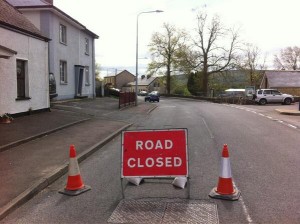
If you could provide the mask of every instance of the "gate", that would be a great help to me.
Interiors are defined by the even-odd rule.
[[[119,95],[119,109],[123,107],[129,106],[131,105],[135,105],[136,96],[135,92],[120,92]]]

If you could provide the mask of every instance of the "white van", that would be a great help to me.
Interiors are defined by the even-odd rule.
[[[225,90],[225,93],[224,94],[220,94],[221,97],[244,97],[245,95],[245,89],[234,89],[233,88]]]

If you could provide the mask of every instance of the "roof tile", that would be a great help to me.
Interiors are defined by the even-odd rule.
[[[5,0],[1,0],[0,3],[0,23],[19,30],[25,32],[27,32],[31,34],[34,34],[40,37],[44,37],[43,36],[39,30],[39,29],[34,26],[29,20],[16,9],[12,6]]]

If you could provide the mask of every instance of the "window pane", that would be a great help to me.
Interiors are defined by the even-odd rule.
[[[16,67],[17,73],[17,97],[19,97],[24,98],[25,96],[25,61],[19,60],[17,60],[17,69]]]
[[[280,92],[276,90],[274,90],[273,89],[272,94],[276,95],[280,95]]]
[[[60,61],[60,79],[61,83],[67,83],[67,62],[63,61]]]
[[[90,84],[89,77],[89,66],[86,66],[85,69],[85,84],[88,85]]]
[[[85,38],[85,53],[88,54],[89,54],[89,42],[88,38]]]
[[[61,44],[62,43],[66,43],[66,27],[65,26],[60,24],[59,36]]]

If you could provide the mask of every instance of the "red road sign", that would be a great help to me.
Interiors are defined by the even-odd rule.
[[[165,177],[188,176],[188,165],[187,142],[187,129],[169,129],[165,130],[150,130],[128,131],[122,131],[122,168],[121,177]]]

